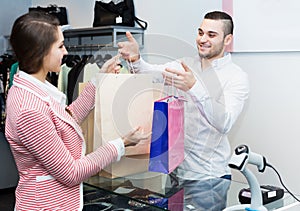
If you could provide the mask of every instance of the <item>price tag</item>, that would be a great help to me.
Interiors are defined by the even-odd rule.
[[[122,18],[123,17],[120,16],[116,17],[116,23],[122,23]]]

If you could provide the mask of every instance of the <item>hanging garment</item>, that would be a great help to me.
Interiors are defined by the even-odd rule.
[[[83,71],[84,67],[87,63],[90,57],[87,55],[83,55],[80,62],[75,65],[69,72],[68,75],[67,94],[67,102],[68,104],[72,103],[74,99],[76,99],[78,95],[78,86],[79,82],[83,82]]]
[[[9,88],[12,86],[13,82],[14,75],[18,72],[19,68],[19,64],[20,63],[16,62],[15,63],[11,65],[9,76],[9,85],[8,89]]]
[[[67,95],[67,89],[68,79],[68,75],[70,71],[72,68],[67,66],[66,64],[62,64],[61,68],[61,72],[60,70],[58,77],[58,81],[57,88],[62,92]]]

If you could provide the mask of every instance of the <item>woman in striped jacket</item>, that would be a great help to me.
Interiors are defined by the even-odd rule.
[[[19,172],[19,181],[16,191],[16,199],[15,210],[63,210],[67,211],[76,210],[82,210],[83,205],[82,186],[82,181],[97,173],[105,166],[120,159],[124,152],[124,144],[136,144],[139,140],[148,138],[150,134],[141,134],[138,128],[124,137],[112,141],[85,156],[85,145],[83,135],[79,125],[94,107],[95,99],[95,83],[90,81],[79,97],[70,105],[66,107],[66,96],[55,87],[46,81],[46,77],[49,71],[59,72],[63,56],[67,54],[62,33],[57,19],[44,13],[30,12],[18,18],[13,25],[10,41],[19,63],[20,72],[14,77],[13,85],[10,89],[7,98],[7,113],[5,135],[10,144]],[[109,60],[103,71],[108,72],[118,71],[117,64]]]

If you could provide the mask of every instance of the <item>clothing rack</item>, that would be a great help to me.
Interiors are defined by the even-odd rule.
[[[1,52],[0,54],[9,53],[13,53],[10,43],[9,38],[10,40],[10,36],[8,35],[3,35],[5,36],[0,36],[0,48],[1,46],[0,52]]]
[[[82,45],[65,45],[66,49],[71,52],[84,51],[82,50],[87,51],[104,50],[110,50],[112,49],[111,46],[104,44],[86,44]]]
[[[96,50],[100,48],[105,48],[105,50],[110,49],[116,49],[118,42],[126,39],[125,35],[126,31],[130,31],[139,43],[141,49],[144,45],[144,29],[136,27],[116,26],[104,26],[102,27],[92,27],[86,28],[68,29],[63,32],[65,40],[65,46],[70,49],[71,48],[78,49],[76,50],[82,49],[80,50],[89,49]]]

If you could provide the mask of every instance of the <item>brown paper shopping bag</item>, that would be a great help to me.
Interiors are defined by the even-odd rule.
[[[145,132],[150,132],[152,127],[153,97],[153,91],[152,76],[149,74],[107,74],[99,73],[97,76],[97,83],[95,108],[94,119],[94,149],[105,144],[109,141],[123,136],[133,129],[137,126],[141,126]],[[122,177],[134,174],[148,171],[150,143],[150,138],[132,147],[126,147],[126,156],[123,156],[120,161],[114,163],[101,170],[100,175],[111,178]]]
[[[89,114],[85,120],[80,125],[85,139],[86,145],[86,154],[93,152],[93,147],[94,129],[94,108]],[[79,88],[78,93],[80,94],[83,90],[87,83],[79,83]]]

